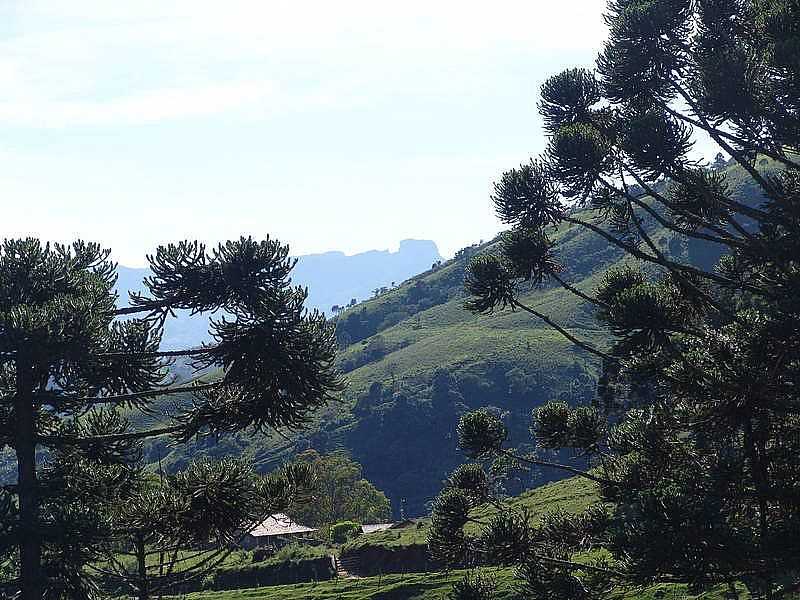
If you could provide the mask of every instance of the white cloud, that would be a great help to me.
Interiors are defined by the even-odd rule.
[[[558,3],[505,0],[490,2],[411,0],[401,4],[362,0],[322,1],[231,1],[189,0],[129,2],[36,0],[0,9],[6,25],[0,29],[0,120],[10,125],[48,127],[138,123],[233,111],[255,101],[270,101],[267,108],[285,110],[299,105],[342,102],[334,93],[355,90],[348,95],[351,102],[403,74],[412,76],[440,64],[438,73],[468,69],[471,62],[493,56],[501,68],[504,54],[549,54],[596,47],[604,32],[598,14],[601,0],[564,0]]]
[[[94,30],[98,39],[115,40],[158,39],[165,42],[176,41],[192,43],[225,39],[230,43],[216,49],[223,54],[239,50],[300,49],[376,46],[407,48],[485,48],[498,43],[536,45],[550,49],[585,47],[602,35],[604,28],[597,15],[605,4],[605,0],[563,0],[556,2],[517,0],[472,1],[468,0],[409,0],[399,3],[371,0],[260,0],[188,0],[120,2],[101,0],[29,0],[18,5],[12,17],[24,34],[28,27],[46,23],[51,31],[62,28],[85,33]]]
[[[535,110],[536,91],[543,78],[564,67],[590,63],[605,34],[600,14],[605,0],[499,0],[478,2],[446,0],[371,1],[185,0],[20,0],[0,4],[0,125],[5,130],[0,152],[4,170],[0,192],[6,206],[1,235],[34,235],[63,241],[80,236],[112,246],[118,259],[135,266],[157,243],[185,238],[213,241],[245,234],[275,234],[303,253],[337,248],[348,252],[387,247],[406,237],[431,237],[448,253],[498,229],[487,198],[493,177],[539,150],[543,141]]]
[[[22,102],[18,101],[0,102],[0,120],[20,126],[45,127],[68,127],[90,125],[103,125],[120,126],[144,124],[167,119],[187,118],[219,113],[264,101],[274,92],[273,87],[269,82],[253,81],[180,88],[168,88],[133,94],[104,101],[96,100],[79,101],[61,100]]]

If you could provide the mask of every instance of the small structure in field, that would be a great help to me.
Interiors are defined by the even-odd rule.
[[[410,519],[406,519],[401,521],[395,522],[374,524],[362,525],[361,530],[362,534],[366,534],[383,531],[390,530],[402,529],[416,525],[417,521]]]
[[[361,530],[362,534],[367,534],[376,532],[383,531],[393,528],[394,523],[380,523],[376,524],[369,524],[361,525]]]
[[[283,513],[276,513],[268,517],[263,522],[252,529],[243,537],[241,544],[246,549],[269,545],[279,547],[291,541],[304,538],[319,530],[296,523],[287,515]]]

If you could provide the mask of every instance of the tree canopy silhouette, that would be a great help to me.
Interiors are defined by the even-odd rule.
[[[461,418],[460,445],[474,459],[512,458],[538,468],[553,468],[591,479],[598,487],[605,504],[580,515],[554,514],[534,525],[518,512],[503,509],[474,536],[464,532],[475,502],[472,490],[450,485],[434,504],[430,547],[440,558],[455,564],[491,562],[517,565],[522,588],[531,598],[596,598],[614,585],[663,581],[684,583],[696,589],[742,581],[752,593],[776,598],[800,586],[800,406],[797,394],[800,372],[800,4],[791,0],[610,0],[606,13],[609,35],[593,69],[571,69],[550,78],[542,85],[539,109],[549,141],[543,154],[501,176],[492,197],[498,216],[511,227],[496,253],[475,257],[467,271],[468,308],[481,314],[506,309],[527,311],[603,362],[596,400],[584,407],[549,401],[533,411],[531,429],[538,451],[521,457],[509,447],[505,425],[491,413],[470,413]],[[560,265],[552,233],[555,227],[588,229],[627,257],[627,266],[605,273],[597,289],[580,289],[569,282],[570,265]],[[614,343],[602,348],[520,298],[531,285],[561,285],[592,307]],[[668,237],[722,256],[715,267],[691,263],[660,243]],[[699,135],[709,139],[732,160],[708,165],[691,153]],[[612,555],[586,565],[574,562],[575,552],[600,547],[608,548]],[[728,177],[743,171],[748,193],[738,193]],[[550,460],[552,449],[579,459],[569,464]]]

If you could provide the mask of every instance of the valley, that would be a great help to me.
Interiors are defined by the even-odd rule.
[[[592,399],[599,370],[599,359],[576,347],[551,328],[519,310],[477,317],[465,309],[464,274],[469,259],[479,253],[495,253],[498,241],[465,248],[454,257],[340,313],[334,320],[339,347],[338,364],[348,383],[339,400],[317,413],[305,431],[285,434],[237,434],[216,439],[206,438],[174,449],[158,441],[147,445],[146,458],[173,471],[186,465],[189,457],[250,456],[259,470],[268,471],[310,447],[322,453],[345,449],[364,467],[364,476],[390,497],[395,515],[422,516],[450,470],[465,460],[453,438],[459,415],[468,410],[487,406],[502,414],[514,440],[525,440],[533,407],[556,398],[574,405]],[[561,226],[553,235],[559,260],[570,265],[578,276],[570,283],[583,292],[592,292],[608,269],[626,263],[624,252],[607,246],[601,238],[576,226]],[[527,302],[573,332],[602,347],[611,341],[594,320],[592,306],[560,287],[532,287],[523,294]],[[708,268],[719,258],[719,249],[708,243],[682,240],[651,219],[644,223],[661,248],[669,255]],[[740,168],[732,165],[724,170],[736,197],[753,204],[757,193]],[[530,478],[511,484],[510,494],[550,481],[558,473],[535,471]],[[590,209],[579,214],[590,221],[601,216]]]

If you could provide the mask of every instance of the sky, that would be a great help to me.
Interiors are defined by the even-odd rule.
[[[544,142],[536,105],[539,87],[547,77],[571,66],[591,66],[606,34],[602,19],[604,0],[382,1],[215,1],[1,0],[0,5],[0,237],[32,236],[58,241],[86,238],[112,248],[114,258],[127,266],[142,266],[158,244],[193,238],[212,244],[243,235],[278,237],[297,255],[332,250],[350,254],[371,249],[395,249],[402,238],[433,239],[445,257],[500,230],[489,199],[492,183],[504,171],[541,152]]]

